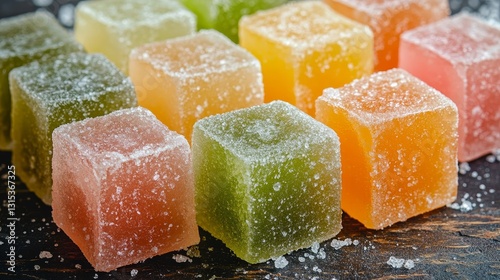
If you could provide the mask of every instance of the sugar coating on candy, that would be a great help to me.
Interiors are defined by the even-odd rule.
[[[339,143],[336,133],[291,105],[280,100],[271,103],[209,117],[196,122],[193,134],[193,162],[195,178],[197,217],[198,224],[217,238],[221,239],[237,256],[251,263],[263,262],[271,258],[276,259],[277,268],[286,265],[285,259],[277,257],[297,249],[311,247],[312,244],[329,239],[337,234],[341,228],[340,194],[341,190]]]
[[[261,61],[263,70],[265,93],[265,101],[283,100],[295,105],[300,109],[314,116],[314,102],[325,87],[339,87],[355,79],[371,73],[373,68],[373,35],[369,27],[359,24],[336,13],[324,3],[317,1],[305,1],[288,4],[265,11],[261,11],[241,19],[239,25],[240,44],[252,53]]]
[[[132,51],[130,61],[130,75],[136,87],[139,104],[144,107],[149,109],[164,123],[170,128],[182,134],[190,141],[194,123],[201,118],[242,108],[263,104],[263,86],[261,68],[259,61],[245,50],[235,44],[217,31],[208,30],[192,35],[143,46]]]
[[[47,204],[51,204],[51,189],[52,185],[51,172],[52,144],[52,131],[59,125],[109,113],[115,110],[136,106],[137,102],[134,89],[131,82],[111,63],[104,57],[98,54],[92,55],[76,53],[57,57],[43,62],[35,62],[12,70],[10,74],[10,83],[12,95],[12,114],[13,162],[16,166],[17,174],[26,185],[32,191]]]
[[[193,12],[197,15],[198,29],[213,29],[217,30],[225,35],[233,41],[237,43],[238,41],[238,22],[242,16],[255,13],[257,11],[272,8],[278,6],[287,2],[287,0],[255,0],[251,1],[243,0],[182,0],[181,2]]]
[[[194,195],[190,147],[185,138],[167,128],[146,109],[138,107],[116,111],[104,116],[64,125],[54,130],[53,189],[53,217],[55,222],[79,247],[87,259],[97,271],[110,271],[118,267],[138,262],[154,256],[181,249],[199,243],[199,237],[195,214]]]
[[[35,12],[0,20],[0,150],[11,150],[11,139],[10,135],[11,125],[11,97],[8,80],[8,76],[10,71],[15,68],[36,60],[55,56],[61,54],[76,52],[80,52],[83,50],[69,34],[66,30],[59,25],[56,20],[51,14],[44,12]]]
[[[405,31],[443,19],[447,17],[449,13],[449,5],[448,0],[386,0],[382,1],[378,0],[322,0],[328,4],[336,11],[354,20],[367,25],[373,30],[374,36],[375,60],[375,71],[381,71],[390,69],[398,66],[398,54],[400,35]]]
[[[456,16],[404,33],[401,40],[400,61],[400,66],[449,97],[457,104],[460,116],[459,129],[458,160],[463,161],[469,161],[489,153],[500,147],[500,66],[500,28],[490,25],[479,19],[466,14],[461,14]]]
[[[326,89],[324,93],[317,101],[317,119],[326,124],[337,132],[341,141],[342,173],[342,209],[369,228],[380,229],[417,215],[443,206],[454,201],[457,191],[457,137],[458,118],[457,109],[452,101],[434,89],[402,70],[394,69],[357,80],[339,89]]]
[[[196,16],[177,1],[163,0],[151,1],[147,3],[141,0],[108,0],[104,2],[98,1],[86,1],[78,3],[75,16],[75,38],[82,43],[87,51],[102,53],[123,71],[128,73],[128,59],[131,49],[147,43],[165,40],[170,38],[192,34],[196,28]]]

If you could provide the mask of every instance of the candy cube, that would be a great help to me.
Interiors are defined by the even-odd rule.
[[[198,121],[195,125],[193,135],[193,162],[195,178],[197,220],[199,225],[215,237],[220,239],[242,259],[251,263],[258,263],[331,238],[341,230],[340,196],[341,192],[340,154],[338,137],[333,131],[291,105],[280,100],[271,103],[209,117]]]
[[[10,134],[11,126],[11,96],[8,81],[8,76],[10,71],[15,68],[38,59],[74,52],[80,52],[84,50],[57,22],[55,18],[50,14],[45,12],[37,12],[0,20],[0,150],[10,150],[12,142]]]
[[[182,3],[194,13],[197,15],[198,29],[214,29],[219,31],[235,42],[238,43],[238,23],[241,17],[245,15],[252,14],[259,10],[263,10],[278,6],[287,2],[289,0],[255,0],[251,1],[245,0],[231,0],[227,1],[209,0],[182,0]]]
[[[334,129],[338,134],[341,142],[342,174],[342,209],[367,227],[373,229],[380,229],[425,212],[438,208],[454,201],[457,193],[457,139],[458,115],[456,106],[451,100],[403,70],[394,69],[386,72],[380,72],[356,81],[339,89],[326,89],[324,93],[317,101],[317,119]]]
[[[336,13],[325,4],[318,1],[306,1],[288,4],[270,10],[258,12],[253,15],[242,18],[239,25],[240,44],[258,58],[262,62],[265,92],[265,102],[276,100],[283,100],[295,105],[300,109],[314,116],[314,102],[325,87],[340,87],[354,79],[371,73],[373,66],[373,35],[368,27],[350,20]]]
[[[157,0],[153,1],[133,0],[108,0],[106,1],[83,1],[78,4],[75,14],[75,37],[85,48],[89,52],[95,52],[102,53],[123,71],[128,73],[128,58],[131,50],[136,47],[148,43],[185,35],[192,34],[196,28],[196,16],[175,0]]]
[[[375,71],[384,71],[398,66],[398,53],[400,36],[404,31],[445,18],[449,15],[449,7],[448,0],[345,0],[323,0],[338,12],[352,19],[369,26],[373,30],[374,36],[375,58]]]
[[[130,61],[130,76],[137,89],[138,101],[141,106],[149,109],[165,124],[170,128],[182,134],[190,141],[194,123],[201,118],[208,116],[263,103],[263,93],[262,74],[259,61],[246,51],[236,45],[217,31],[207,30],[196,34],[147,45],[133,50]]]
[[[194,194],[190,147],[185,138],[178,134],[169,130],[150,112],[143,108],[138,107],[114,112],[104,116],[64,125],[54,130],[53,134],[54,146],[53,171],[53,217],[56,224],[77,244],[93,267],[99,271],[110,271],[118,267],[138,262],[157,255],[191,246],[199,242],[199,235],[195,217]]]
[[[400,54],[400,67],[408,71],[428,84],[437,89],[450,98],[457,104],[460,118],[459,129],[458,161],[469,161],[500,148],[500,29],[466,14],[461,14],[402,34]]]
[[[101,55],[75,54],[70,54],[40,63],[36,62],[15,69],[10,72],[10,82],[12,97],[12,115],[13,163],[16,167],[17,174],[31,190],[47,204],[51,204],[51,193],[52,181],[51,177],[52,141],[52,131],[60,125],[87,118],[106,114],[112,111],[137,105],[134,89],[130,81],[111,63]]]

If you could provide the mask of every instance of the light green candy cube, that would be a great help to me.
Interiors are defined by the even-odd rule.
[[[196,16],[176,0],[156,0],[152,1],[136,0],[108,0],[104,1],[83,1],[78,4],[75,14],[75,37],[85,48],[89,53],[102,53],[124,72],[128,74],[128,57],[133,48],[149,43],[192,34],[196,31]]]
[[[52,170],[52,131],[60,125],[107,114],[115,110],[137,106],[136,96],[132,83],[110,62],[103,55],[75,54],[58,57],[42,63],[36,62],[17,68],[10,72],[10,83],[12,95],[12,115],[13,163],[16,167],[17,174],[26,185],[32,191],[47,204],[51,204]]]
[[[197,221],[200,226],[222,241],[242,259],[251,263],[259,263],[282,255],[297,249],[309,247],[315,242],[319,242],[332,238],[341,230],[341,211],[340,207],[341,181],[340,144],[335,132],[288,103],[276,101],[271,103],[209,117],[199,121],[194,125],[193,140],[193,168],[195,176]]]
[[[46,12],[35,12],[0,20],[0,150],[11,150],[11,138],[10,134],[11,126],[11,96],[8,81],[9,72],[15,68],[36,60],[74,52],[81,52],[84,50],[57,21],[52,15]]]
[[[238,22],[242,16],[252,14],[260,10],[264,10],[278,6],[288,2],[288,0],[221,0],[181,0],[183,4],[191,10],[197,16],[198,24],[198,29],[215,29],[222,33],[236,43],[238,43]]]

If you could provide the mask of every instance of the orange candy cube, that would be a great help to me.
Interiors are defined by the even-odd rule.
[[[380,229],[423,213],[443,206],[454,201],[457,193],[457,157],[458,113],[456,105],[449,99],[436,90],[402,70],[395,69],[385,72],[380,72],[354,82],[340,89],[326,89],[323,94],[316,102],[316,118],[336,131],[340,139],[341,145],[342,177],[342,209],[367,227],[373,229]]]
[[[139,105],[152,111],[157,117],[161,121],[171,129],[183,135],[190,141],[194,123],[201,118],[234,110],[262,104],[264,98],[261,66],[258,60],[245,50],[235,44],[219,32],[211,30],[207,30],[192,35],[146,45],[133,50],[130,57],[129,74],[136,88]]]
[[[445,18],[449,15],[449,7],[448,0],[322,0],[338,12],[354,20],[367,25],[371,28],[374,34],[375,60],[375,71],[382,71],[398,67],[398,62],[399,37],[404,31]]]
[[[292,104],[310,115],[314,115],[314,102],[326,87],[340,87],[355,79],[372,73],[373,67],[373,35],[368,27],[348,19],[336,13],[325,4],[319,1],[306,1],[289,4],[243,17],[240,21],[239,26],[240,45],[247,49],[260,60],[264,77],[265,101],[282,100]]]

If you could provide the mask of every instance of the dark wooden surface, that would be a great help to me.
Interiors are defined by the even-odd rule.
[[[332,247],[329,240],[320,244],[327,257],[321,259],[309,249],[300,250],[285,256],[290,263],[282,269],[275,268],[273,260],[262,264],[251,265],[237,258],[219,241],[200,229],[202,240],[199,247],[200,257],[190,257],[191,262],[179,263],[173,258],[177,255],[188,256],[186,251],[175,252],[152,258],[141,263],[120,268],[109,273],[96,273],[78,248],[51,220],[51,208],[45,205],[20,182],[16,180],[16,229],[16,260],[15,273],[7,271],[9,246],[6,238],[9,234],[7,206],[7,168],[10,164],[10,153],[0,152],[0,229],[0,269],[0,279],[500,279],[500,161],[491,162],[485,157],[470,163],[471,170],[459,176],[459,192],[457,202],[462,205],[462,198],[474,204],[472,210],[465,212],[447,207],[442,208],[379,231],[369,230],[347,215],[343,217],[343,229],[335,239],[344,240],[348,238],[359,241],[359,246],[350,245],[337,250]],[[33,3],[49,3],[44,9],[57,13],[63,5],[75,3],[79,0],[34,1],[30,0],[0,0],[0,18],[14,15],[41,8]],[[451,0],[454,13],[464,8],[478,12],[482,4],[500,0],[489,0],[473,1]],[[415,264],[413,269],[391,267],[387,262],[391,256],[413,260]],[[500,19],[500,9],[490,11],[488,17]],[[42,258],[46,252],[50,252],[52,258]],[[307,255],[314,255],[315,259],[309,259]]]
[[[360,245],[350,245],[337,250],[332,247],[329,240],[320,244],[326,254],[326,259],[315,258],[300,262],[299,258],[308,254],[318,256],[309,249],[300,250],[285,256],[289,263],[285,268],[276,269],[273,261],[255,265],[250,265],[234,256],[222,243],[200,229],[202,240],[199,245],[200,257],[191,257],[192,262],[179,263],[172,258],[176,255],[188,256],[186,251],[175,252],[152,258],[141,263],[120,268],[109,273],[96,273],[77,247],[51,220],[51,208],[45,205],[17,179],[16,184],[16,217],[20,219],[16,224],[16,273],[8,272],[5,261],[0,272],[0,279],[196,279],[384,279],[500,279],[500,161],[489,162],[485,157],[470,163],[471,170],[459,177],[458,203],[462,204],[462,197],[475,204],[472,210],[467,212],[445,207],[411,219],[380,231],[368,230],[347,215],[343,217],[343,229],[335,239],[343,240],[350,238],[358,241]],[[10,153],[1,153],[0,175],[1,187],[0,196],[4,206],[0,207],[1,241],[0,259],[7,259],[8,250],[6,238],[9,233],[6,208],[7,194],[7,168],[10,163]],[[386,263],[391,256],[414,260],[415,268],[394,268]],[[44,251],[51,252],[52,258],[41,258],[40,253]],[[132,277],[134,269],[138,275]]]

